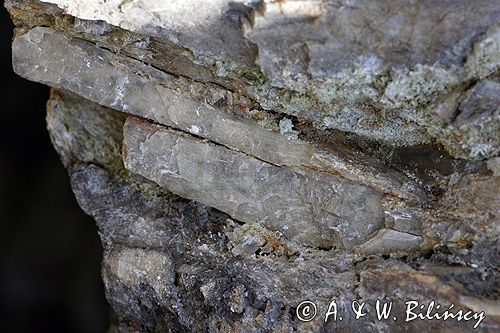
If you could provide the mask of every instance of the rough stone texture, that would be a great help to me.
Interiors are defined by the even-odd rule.
[[[226,93],[215,87],[208,91],[201,85],[177,79],[172,76],[150,68],[140,63],[127,60],[129,68],[110,52],[98,49],[78,40],[73,42],[63,35],[48,28],[36,28],[14,41],[13,53],[16,58],[14,65],[17,73],[36,81],[45,83],[55,87],[71,91],[106,106],[147,118],[164,125],[170,126],[236,149],[277,165],[308,166],[325,171],[341,173],[344,177],[357,181],[403,198],[425,201],[427,196],[417,184],[403,175],[380,165],[376,160],[371,160],[359,153],[354,155],[344,151],[319,149],[300,140],[289,140],[285,137],[261,127],[256,124],[226,113],[206,103],[207,93],[214,101]],[[144,77],[153,77],[158,78],[152,82]],[[116,95],[109,95],[108,90],[114,91]],[[203,101],[199,101],[199,94],[203,94]],[[73,73],[80,73],[75,78]]]
[[[477,320],[415,320],[405,323],[405,301],[436,302],[445,310],[448,306],[485,315],[476,331],[493,332],[500,330],[500,155],[500,6],[498,1],[341,1],[228,1],[8,0],[6,4],[17,27],[13,45],[13,67],[20,76],[54,87],[47,109],[47,124],[54,145],[69,172],[73,190],[82,209],[96,220],[104,249],[103,274],[107,297],[117,316],[112,332],[470,332]],[[299,321],[297,307],[304,299],[316,302],[319,316],[308,322]],[[376,318],[376,300],[394,302],[391,317],[383,321]],[[343,320],[323,320],[331,300],[335,299]],[[350,306],[352,301],[366,302],[366,315],[356,320]]]

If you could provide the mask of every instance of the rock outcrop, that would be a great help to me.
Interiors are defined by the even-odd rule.
[[[103,272],[107,298],[117,317],[110,332],[457,332],[500,331],[500,4],[493,0],[416,1],[309,0],[267,1],[131,0],[7,0],[5,4],[17,26],[12,48],[14,69],[20,76],[53,87],[47,110],[47,124],[54,146],[68,170],[75,195],[82,209],[96,220],[104,249]],[[387,318],[379,317],[382,304],[393,305]]]

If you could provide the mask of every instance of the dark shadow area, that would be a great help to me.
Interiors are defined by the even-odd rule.
[[[49,92],[49,88],[24,80],[12,72],[10,47],[13,27],[2,1],[0,8],[1,81],[0,168],[0,332],[105,332],[109,324],[109,308],[106,302],[100,274],[101,247],[94,221],[79,208],[70,188],[68,175],[51,144],[45,125],[45,105]]]

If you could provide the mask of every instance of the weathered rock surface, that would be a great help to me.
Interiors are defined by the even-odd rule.
[[[13,67],[20,76],[54,87],[47,109],[47,124],[54,145],[69,173],[74,192],[82,209],[96,220],[104,248],[103,273],[107,297],[117,316],[112,332],[395,332],[471,331],[494,332],[500,330],[500,156],[500,4],[496,1],[314,1],[196,1],[8,0],[6,4],[17,27],[13,45]],[[409,300],[441,305],[431,313],[469,311],[469,319],[406,320]],[[312,321],[301,321],[299,304],[306,300],[315,301],[318,313]],[[394,303],[388,319],[377,318],[377,300]],[[351,301],[365,302],[366,316],[355,318]],[[334,299],[342,319],[324,316]]]
[[[199,100],[209,92],[214,100],[220,96],[224,96],[225,92],[215,88],[207,92],[203,86],[195,83],[190,83],[133,61],[122,59],[126,64],[120,64],[120,59],[110,52],[97,49],[90,44],[77,40],[70,40],[62,34],[47,28],[36,28],[14,41],[13,50],[15,68],[16,72],[33,80],[74,92],[100,104],[150,119],[156,122],[182,130],[244,152],[277,165],[306,166],[336,173],[340,173],[345,177],[365,184],[406,199],[411,198],[418,201],[426,201],[426,194],[416,183],[405,176],[379,164],[376,160],[366,158],[361,154],[354,155],[340,150],[336,151],[320,149],[299,140],[290,140],[247,120],[236,117]],[[108,90],[114,91],[116,95],[109,95]],[[78,77],[74,77],[73,73],[80,73]],[[47,58],[54,59],[47,63]]]
[[[44,3],[26,0],[7,1],[16,14],[15,18],[30,26],[51,26],[172,73],[207,83],[212,82],[239,93],[232,103],[246,95],[257,102],[260,108],[289,114],[310,122],[318,129],[332,128],[358,135],[360,139],[376,140],[390,145],[411,145],[439,141],[453,156],[478,160],[499,154],[498,133],[500,122],[498,114],[484,117],[463,127],[449,122],[443,116],[467,95],[467,91],[475,82],[496,76],[499,65],[499,6],[495,0],[483,0],[473,4],[465,0],[445,2],[430,0],[415,6],[412,2],[384,1],[373,4],[338,1],[239,2],[222,0],[196,6],[184,1],[172,1],[167,12],[162,1],[148,1],[144,3],[93,0],[84,2],[61,0],[50,0],[78,18],[67,17],[59,10]],[[224,37],[217,38],[213,30],[224,31]],[[110,26],[107,22],[131,30],[126,31]],[[287,45],[286,52],[276,51],[281,45]],[[253,107],[244,102],[238,106],[244,108]],[[173,15],[187,9],[186,15]],[[384,30],[388,23],[393,28]]]

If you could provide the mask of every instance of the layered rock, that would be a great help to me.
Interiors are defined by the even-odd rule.
[[[107,297],[118,318],[113,329],[122,332],[191,332],[456,331],[495,331],[500,329],[499,291],[500,150],[499,71],[500,62],[499,5],[494,1],[378,1],[140,1],[12,0],[5,2],[17,27],[13,45],[13,67],[20,76],[54,87],[48,106],[47,121],[52,140],[70,174],[73,190],[83,210],[97,221],[104,249],[103,274]],[[473,320],[404,320],[409,299],[477,313]],[[301,321],[299,304],[305,300],[315,301],[319,313],[312,321]],[[376,300],[394,303],[390,318],[381,320],[376,317]],[[331,300],[335,300],[343,320],[323,320]],[[366,315],[356,319],[351,304],[366,301]]]

